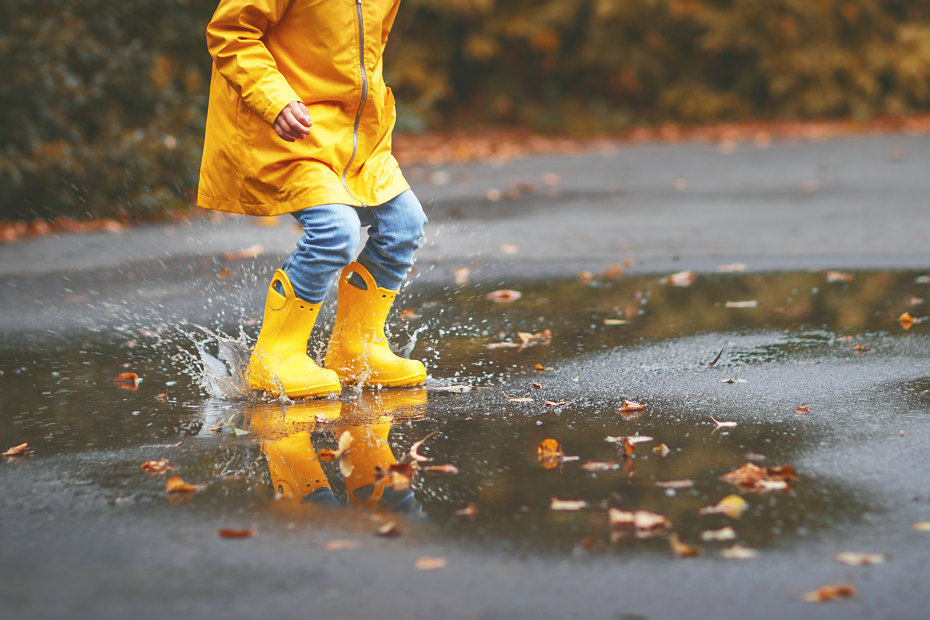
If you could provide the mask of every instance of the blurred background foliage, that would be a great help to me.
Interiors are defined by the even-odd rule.
[[[389,47],[385,70],[400,102],[399,131],[413,131],[493,124],[572,134],[616,131],[635,125],[670,122],[695,124],[755,118],[794,119],[899,117],[930,108],[930,0],[475,0],[404,0]],[[0,219],[88,217],[145,218],[191,203],[197,180],[210,66],[203,31],[217,0],[132,0],[121,4],[99,0],[0,0],[0,68]]]

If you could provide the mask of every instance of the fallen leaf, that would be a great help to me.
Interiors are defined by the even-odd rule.
[[[23,443],[9,448],[4,452],[0,456],[7,457],[13,457],[22,456],[26,454],[28,450],[28,443]]]
[[[706,365],[709,369],[710,368],[716,365],[716,364],[720,359],[725,349],[725,347],[724,346],[712,361],[707,363]]]
[[[600,472],[620,469],[620,464],[608,462],[600,462],[588,461],[580,466],[581,469],[591,472]]]
[[[795,413],[803,414],[807,414],[811,411],[810,410],[809,406],[808,406],[801,405],[796,408]]]
[[[504,289],[491,292],[485,295],[485,299],[497,303],[509,303],[517,301],[522,297],[522,293],[520,291],[508,289]]]
[[[534,402],[534,399],[529,397],[508,397],[508,402]]]
[[[407,320],[413,320],[421,318],[421,315],[416,313],[416,311],[412,308],[407,308],[398,314],[400,319]]]
[[[758,556],[758,552],[754,549],[736,544],[720,551],[720,555],[724,558],[729,559],[751,559]]]
[[[325,462],[329,462],[341,457],[351,446],[353,439],[349,431],[343,431],[339,438],[338,445],[336,450],[326,449],[319,450],[317,454],[320,461]]]
[[[866,565],[881,564],[886,562],[887,558],[886,554],[876,553],[846,552],[842,552],[834,555],[834,559],[838,562],[852,566],[861,566]]]
[[[206,485],[196,485],[187,483],[179,476],[172,476],[166,480],[165,492],[170,494],[175,493],[195,493],[201,491],[206,488]]]
[[[653,448],[653,453],[659,454],[663,458],[667,457],[667,455],[671,452],[669,448],[665,443],[661,443]]]
[[[358,541],[340,539],[336,539],[325,542],[324,549],[328,551],[337,551],[352,550],[359,547]]]
[[[168,401],[168,397],[167,393],[159,393],[154,397],[157,401],[162,402],[166,402]]]
[[[589,284],[594,278],[593,274],[589,271],[581,271],[576,274],[580,281],[584,284]]]
[[[701,551],[700,547],[682,542],[676,532],[672,532],[669,537],[669,542],[671,550],[680,557],[691,557],[699,555]]]
[[[545,329],[533,334],[519,331],[517,335],[521,342],[522,347],[532,346],[537,344],[548,345],[551,343],[552,333],[550,329]]]
[[[904,302],[906,306],[911,307],[923,304],[924,303],[924,299],[911,295],[905,298]]]
[[[218,530],[218,535],[222,538],[229,538],[233,539],[250,538],[257,535],[257,531],[255,527],[245,529],[222,529]]]
[[[219,279],[227,279],[229,276],[231,272],[229,268],[224,266],[218,271],[217,275]]]
[[[429,472],[441,473],[446,474],[457,474],[459,471],[455,465],[451,464],[437,464],[435,465],[429,465],[422,468],[422,471]]]
[[[453,393],[468,393],[480,389],[482,389],[477,386],[467,385],[453,385],[449,386],[445,386],[431,387],[430,390],[433,391]]]
[[[229,261],[238,260],[257,257],[263,253],[265,248],[260,244],[256,244],[234,252],[224,253],[224,258]]]
[[[568,401],[547,401],[543,404],[548,407],[553,407],[562,406],[568,404]]]
[[[857,344],[854,348],[857,352],[862,352],[869,351],[872,349],[869,347],[865,347],[861,344]]]
[[[792,466],[768,467],[761,467],[751,463],[747,463],[739,468],[720,476],[721,480],[751,491],[762,491],[783,490],[787,488],[788,484],[797,480],[797,476]]]
[[[617,409],[617,413],[625,413],[641,411],[645,410],[646,406],[642,404],[632,401],[624,400],[622,406]]]
[[[553,438],[546,438],[541,441],[537,448],[538,460],[541,466],[547,469],[551,469],[557,467],[560,463],[564,453],[558,441]]]
[[[447,566],[447,562],[445,558],[426,556],[420,556],[415,562],[415,567],[417,570],[426,571],[443,569]]]
[[[689,479],[675,479],[677,480],[658,481],[654,482],[656,486],[661,488],[676,489],[692,488],[694,484],[693,480]]]
[[[903,312],[898,319],[901,326],[905,331],[909,330],[915,322],[914,318],[907,312]]]
[[[141,466],[141,470],[146,473],[159,475],[167,472],[169,468],[168,464],[168,460],[151,460],[144,462]]]
[[[660,281],[664,284],[667,284],[678,287],[689,287],[695,282],[696,276],[695,272],[691,270],[687,270],[678,272],[665,277]]]
[[[117,375],[114,379],[114,383],[119,387],[124,389],[135,390],[137,389],[142,380],[138,376],[135,372],[126,372]]]
[[[401,535],[401,531],[396,522],[392,520],[384,523],[376,529],[375,534],[382,537],[397,537]]]
[[[711,541],[725,541],[734,540],[737,536],[735,531],[731,526],[726,526],[716,530],[706,530],[701,532],[700,535],[701,540],[706,542]]]
[[[588,502],[584,500],[562,500],[555,497],[551,498],[550,509],[557,511],[577,511],[588,507]]]
[[[438,434],[438,431],[433,431],[422,439],[414,443],[409,450],[409,454],[412,460],[418,462],[427,462],[433,459],[420,455],[418,452],[419,447],[428,439]]]
[[[478,511],[477,507],[474,503],[470,503],[462,508],[455,511],[455,516],[472,517],[477,515]]]
[[[519,253],[519,246],[510,244],[502,244],[499,249],[502,254],[509,255],[514,255]]]
[[[734,494],[730,494],[722,499],[716,504],[712,506],[705,506],[700,509],[700,514],[723,514],[728,517],[735,519],[741,518],[743,512],[748,509],[748,504],[741,496]]]
[[[848,283],[854,281],[854,275],[850,273],[843,272],[837,271],[827,271],[825,274],[826,281],[829,283]]]
[[[912,529],[919,531],[930,531],[930,521],[925,521],[923,522],[916,522],[912,524]]]
[[[625,325],[629,323],[629,321],[624,319],[607,318],[603,320],[604,325],[609,326],[614,326]]]
[[[535,370],[537,371],[541,371],[552,370],[554,369],[550,367],[546,367],[541,364],[537,363],[536,365],[535,363]]]
[[[754,308],[758,307],[758,300],[747,300],[745,301],[729,301],[725,302],[725,307],[728,308],[743,309],[750,308]]]
[[[711,415],[710,418],[716,425],[717,428],[723,428],[736,427],[738,422],[732,421],[722,421],[718,420]]]
[[[802,598],[808,602],[823,602],[855,597],[857,594],[855,587],[847,583],[842,584],[824,585],[819,587],[815,590],[804,594]]]
[[[609,508],[608,519],[612,530],[632,528],[634,534],[640,538],[644,538],[662,534],[671,524],[664,515],[643,510],[626,511],[615,508]]]
[[[611,264],[603,273],[602,271],[601,277],[606,280],[618,280],[624,277],[625,273],[625,269],[621,265],[617,264]]]
[[[459,285],[463,285],[468,283],[470,278],[470,270],[466,267],[463,267],[455,269],[454,274],[454,278],[455,284]]]

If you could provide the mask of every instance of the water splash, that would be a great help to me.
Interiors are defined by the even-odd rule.
[[[248,368],[250,348],[243,333],[236,339],[226,337],[215,333],[199,325],[194,325],[209,336],[204,339],[194,341],[203,366],[200,383],[210,396],[223,399],[247,399],[253,394],[246,375]],[[216,355],[212,354],[209,349],[216,346]]]

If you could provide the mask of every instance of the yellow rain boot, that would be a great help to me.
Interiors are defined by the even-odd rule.
[[[332,335],[327,350],[324,366],[335,371],[343,382],[390,387],[423,385],[426,375],[425,368],[422,362],[399,357],[390,350],[384,331],[386,318],[397,292],[378,287],[369,271],[357,262],[353,262],[343,270],[339,281],[337,313]],[[361,289],[348,281],[355,272],[365,281],[366,289]]]
[[[284,271],[279,269],[275,272],[268,291],[261,330],[249,362],[248,378],[250,386],[277,397],[282,390],[288,398],[320,397],[340,392],[339,378],[334,371],[321,368],[307,355],[307,344],[321,304],[312,304],[297,298],[288,277]],[[275,283],[281,284],[284,295],[275,290]]]

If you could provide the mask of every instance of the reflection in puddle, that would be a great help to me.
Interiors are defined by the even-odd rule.
[[[850,280],[828,283],[822,273],[706,276],[683,288],[660,284],[654,277],[522,285],[520,300],[501,304],[485,300],[486,291],[421,289],[408,299],[410,310],[392,324],[399,341],[416,345],[412,355],[430,360],[427,389],[343,393],[342,399],[305,402],[261,402],[239,390],[243,340],[220,340],[219,349],[192,351],[191,341],[205,336],[175,332],[146,337],[144,324],[131,339],[106,340],[79,334],[53,340],[34,335],[5,335],[0,350],[0,389],[4,395],[0,449],[28,440],[37,460],[81,454],[96,483],[121,499],[154,505],[164,501],[160,483],[143,478],[138,464],[151,458],[167,458],[192,482],[215,482],[208,490],[182,505],[186,511],[212,507],[287,513],[303,510],[316,517],[319,504],[332,504],[345,516],[358,509],[417,514],[423,526],[470,544],[538,551],[564,551],[581,546],[620,552],[667,549],[667,538],[610,540],[608,509],[646,510],[666,516],[683,541],[698,542],[703,531],[732,527],[738,542],[756,548],[791,544],[816,531],[856,522],[872,505],[853,479],[830,479],[799,469],[800,479],[786,491],[746,492],[719,479],[748,460],[767,466],[796,465],[810,450],[854,438],[856,431],[898,414],[925,415],[930,398],[924,363],[930,347],[921,322],[905,332],[897,320],[906,303],[917,318],[926,292],[908,272],[860,272]],[[412,444],[438,431],[419,451],[435,463],[452,463],[458,472],[419,470],[407,486],[402,476],[384,475],[396,464],[409,463]],[[749,505],[739,519],[700,511],[735,492]],[[536,446],[552,437],[570,458],[549,469],[539,464]],[[551,329],[552,342],[489,348],[490,343],[520,343],[519,332],[534,334]],[[609,436],[649,435],[628,459]],[[112,379],[125,371],[143,378],[136,391],[121,389]],[[625,416],[616,411],[626,398],[647,405],[641,416]],[[347,452],[329,462],[319,456],[337,448],[345,432],[352,440]],[[579,510],[552,510],[553,499],[579,502]],[[457,394],[439,389],[455,383],[483,388]],[[209,353],[205,367],[192,372],[191,361]],[[824,422],[842,416],[848,431]],[[710,416],[736,425],[717,427]],[[690,480],[678,488],[662,483]],[[596,472],[587,462],[607,464]],[[651,450],[666,443],[668,454]]]

